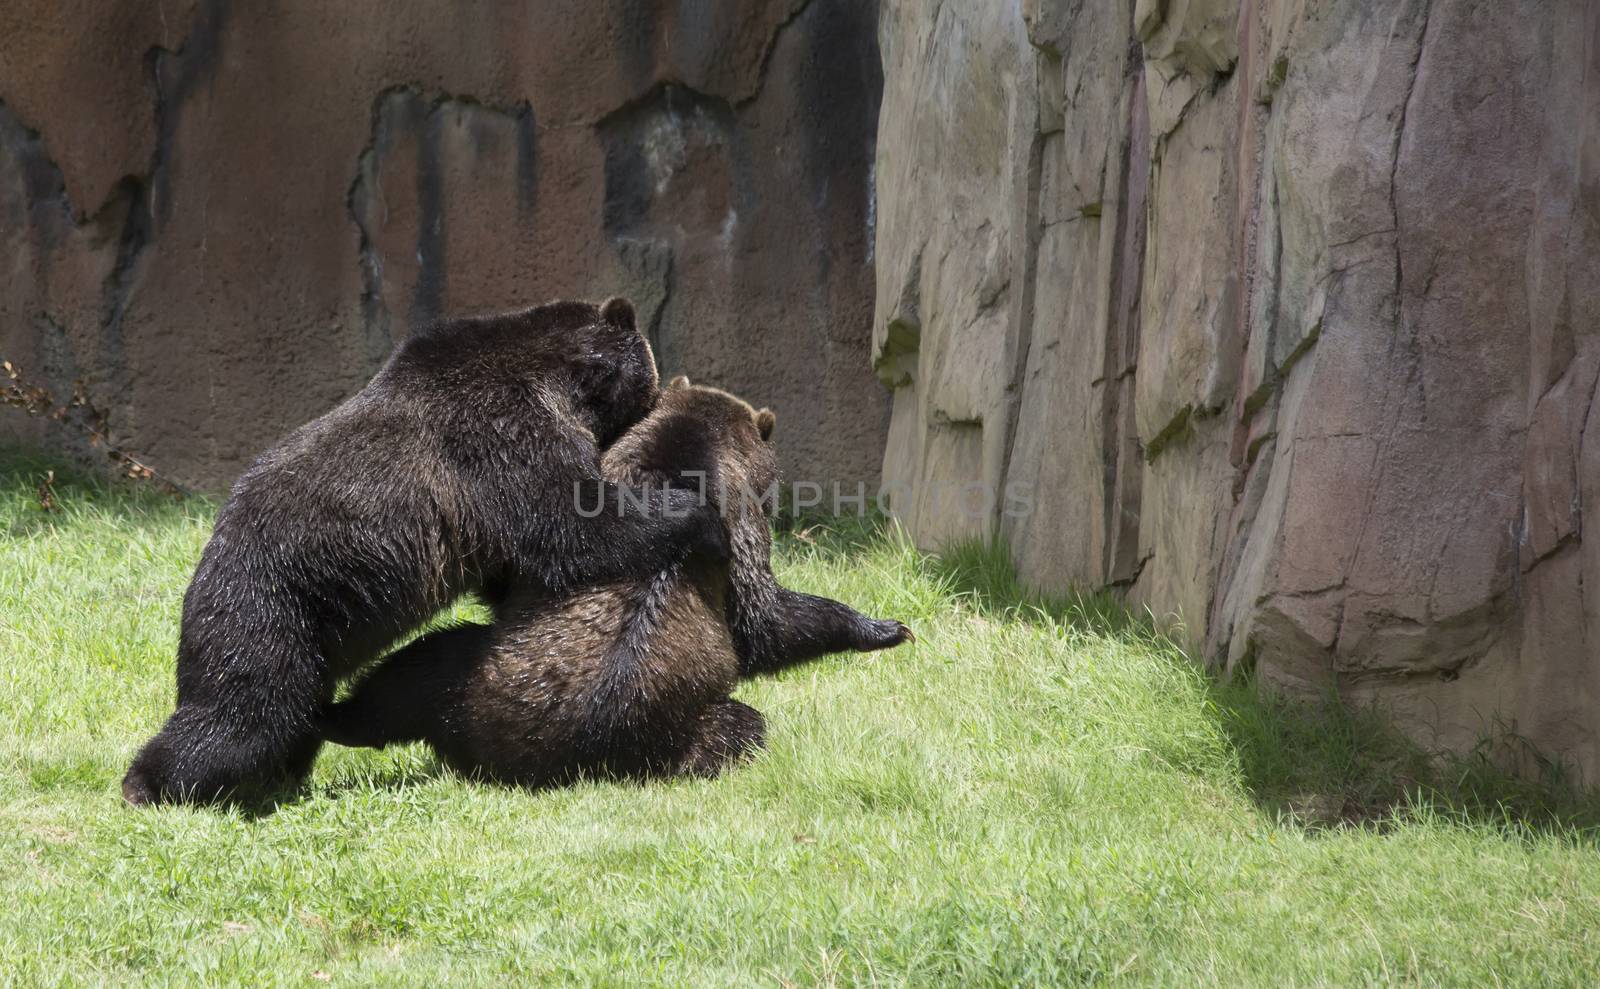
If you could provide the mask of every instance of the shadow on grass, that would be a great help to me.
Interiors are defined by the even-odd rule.
[[[1463,754],[1431,754],[1401,734],[1376,710],[1351,708],[1334,695],[1311,700],[1274,696],[1247,676],[1221,680],[1206,674],[1207,708],[1234,749],[1245,787],[1261,808],[1312,832],[1351,826],[1383,831],[1402,821],[1428,818],[1463,825],[1492,827],[1513,834],[1554,836],[1600,846],[1600,790],[1579,788],[1567,768],[1509,732],[1490,731],[1473,751]],[[1137,614],[1110,593],[1049,596],[1027,588],[1017,579],[1007,546],[972,543],[953,546],[936,555],[915,554],[921,568],[986,617],[996,621],[1063,624],[1100,635],[1135,638],[1155,646],[1177,663],[1192,665],[1197,661],[1146,615]],[[880,518],[795,522],[813,549],[845,558],[880,540],[897,538]],[[1521,774],[1506,770],[1507,764],[1525,767]]]
[[[379,767],[347,767],[332,776],[302,787],[292,794],[293,800],[285,799],[284,803],[299,802],[312,796],[327,797],[339,797],[353,791],[390,790],[405,790],[458,776],[441,761],[430,753],[419,762]]]

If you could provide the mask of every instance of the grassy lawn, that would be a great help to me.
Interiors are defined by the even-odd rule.
[[[1478,761],[1431,767],[1369,719],[1260,701],[1247,686],[1215,687],[1171,645],[1107,605],[1030,602],[1009,580],[1003,558],[971,549],[934,560],[868,524],[823,526],[779,541],[784,581],[912,624],[921,642],[884,655],[833,658],[740,691],[769,717],[770,751],[719,781],[644,786],[595,784],[538,794],[464,783],[441,770],[425,750],[325,751],[308,792],[266,814],[175,808],[131,811],[117,792],[126,761],[170,710],[180,600],[215,506],[68,478],[55,483],[56,511],[43,510],[36,490],[47,464],[13,455],[0,459],[0,984],[491,985],[739,986],[834,985],[1594,985],[1600,971],[1600,842],[1594,802],[1500,778]]]

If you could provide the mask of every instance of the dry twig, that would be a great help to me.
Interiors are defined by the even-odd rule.
[[[25,380],[20,369],[12,361],[0,361],[0,404],[22,410],[33,416],[48,418],[85,437],[92,449],[104,449],[108,458],[125,477],[154,483],[166,493],[176,498],[191,494],[185,487],[166,477],[110,441],[107,414],[89,401],[83,382],[74,380],[72,396],[65,402],[59,404],[48,389]],[[47,490],[54,480],[53,471],[40,491],[41,504],[53,511],[54,497],[47,497]]]

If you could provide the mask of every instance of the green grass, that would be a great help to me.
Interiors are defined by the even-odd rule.
[[[1260,700],[1248,684],[1216,687],[1171,644],[1106,601],[1045,602],[1020,591],[1000,554],[971,548],[930,559],[872,524],[832,524],[783,535],[777,565],[785,582],[910,622],[921,642],[884,655],[834,657],[740,691],[769,717],[770,751],[720,780],[642,786],[597,783],[537,794],[467,783],[446,774],[423,749],[325,752],[307,792],[265,814],[178,808],[136,811],[122,805],[117,785],[128,758],[169,711],[180,599],[215,506],[72,478],[56,482],[57,511],[42,510],[35,488],[48,464],[12,455],[0,461],[0,984],[590,985],[1593,985],[1600,966],[1600,854],[1595,801],[1553,787],[1505,780],[1483,758],[1432,765],[1368,717]]]

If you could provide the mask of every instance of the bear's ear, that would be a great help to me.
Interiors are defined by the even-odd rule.
[[[668,385],[668,389],[685,389],[691,386],[689,378],[685,375],[677,375],[671,379]]]
[[[636,331],[636,316],[634,307],[628,299],[621,297],[613,297],[605,302],[601,307],[600,312],[602,319],[613,326],[623,330]]]
[[[755,417],[758,430],[762,440],[769,440],[776,424],[776,416],[769,408],[762,408],[757,412]]]

